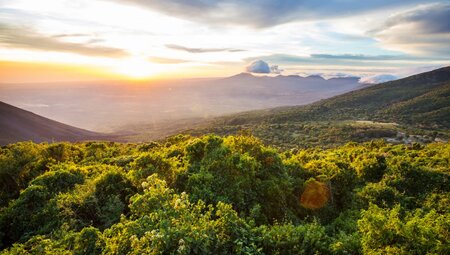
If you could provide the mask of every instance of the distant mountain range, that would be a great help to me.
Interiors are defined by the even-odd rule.
[[[394,122],[422,127],[450,129],[450,67],[445,67],[436,70],[393,81],[383,83],[322,100],[305,106],[282,107],[236,114],[216,119],[217,125],[234,125],[268,123],[284,123],[290,121],[367,120],[390,122]]]
[[[298,76],[256,76],[246,73],[225,78],[188,79],[136,82],[113,81],[73,83],[33,84],[0,84],[0,100],[55,120],[75,126],[102,132],[114,130],[124,125],[178,120],[188,118],[206,118],[244,111],[290,105],[302,105],[360,88],[364,86],[358,83],[358,78],[337,78],[326,80],[319,76],[302,77]]]
[[[440,69],[412,76],[402,79],[371,86],[319,101],[308,105],[280,107],[254,111],[243,112],[206,120],[198,119],[166,123],[159,125],[154,124],[129,127],[128,131],[135,131],[136,135],[126,138],[133,141],[145,140],[149,138],[154,139],[182,132],[197,135],[208,133],[214,133],[222,135],[234,134],[244,131],[249,131],[270,144],[288,145],[293,147],[303,143],[303,145],[336,145],[351,141],[364,141],[384,137],[392,140],[419,141],[432,141],[436,139],[448,139],[450,128],[450,66]],[[405,133],[414,134],[421,136],[414,138],[405,137],[397,139],[397,136],[404,136]],[[280,79],[291,79],[291,77],[283,77]]]
[[[3,145],[20,141],[48,142],[55,141],[73,141],[91,140],[103,139],[108,138],[101,134],[63,124],[43,117],[2,102],[0,102],[0,145]]]
[[[287,121],[334,120],[362,120],[389,121],[425,127],[450,128],[450,66],[393,81],[383,83],[340,95],[304,106],[283,107],[242,113],[216,119],[221,125],[259,123],[263,122],[270,123],[283,123]]]
[[[105,135],[66,125],[4,103],[0,103],[0,145],[18,141],[31,140],[36,142],[53,141],[107,140],[122,141],[148,141],[179,133],[202,134],[206,133],[231,134],[245,130],[253,130],[263,138],[278,139],[282,143],[293,143],[301,137],[307,137],[320,128],[319,136],[326,134],[328,138],[342,136],[342,142],[351,140],[355,132],[365,131],[374,134],[368,138],[390,135],[395,136],[401,126],[410,127],[421,132],[439,131],[447,137],[450,129],[450,66],[405,78],[368,87],[363,87],[357,83],[357,78],[339,78],[327,80],[317,76],[309,77],[291,76],[261,77],[243,73],[232,77],[204,81],[196,80],[184,85],[175,83],[166,88],[161,84],[155,86],[152,95],[167,96],[166,101],[177,104],[176,108],[182,113],[197,103],[203,107],[213,108],[218,105],[229,106],[232,110],[240,107],[230,107],[234,104],[247,107],[253,102],[260,107],[285,102],[292,104],[312,101],[345,91],[350,92],[302,106],[291,106],[244,112],[211,118],[200,117],[194,118],[188,114],[175,120],[153,121],[143,118],[139,124],[128,125],[114,135]],[[149,87],[134,87],[133,95],[149,93]],[[122,91],[122,95],[130,96],[129,92],[117,88],[112,93],[117,94]],[[143,95],[137,105],[144,107],[147,97]],[[95,114],[98,108],[91,108],[86,114]],[[376,128],[366,124],[375,121]],[[156,103],[149,101],[148,109]],[[360,121],[367,121],[363,129]],[[158,102],[162,102],[162,98],[156,98]],[[310,139],[308,140],[317,140],[315,136]],[[112,110],[111,115],[118,114]],[[128,99],[132,105],[133,99]],[[115,101],[108,103],[114,105]]]

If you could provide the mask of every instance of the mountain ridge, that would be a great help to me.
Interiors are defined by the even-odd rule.
[[[325,99],[303,106],[286,106],[267,109],[256,111],[248,111],[219,118],[223,124],[229,124],[236,123],[240,118],[243,122],[241,124],[259,121],[259,117],[269,117],[265,121],[276,123],[294,119],[301,121],[302,117],[317,120],[336,119],[336,117],[349,119],[370,118],[379,120],[386,115],[378,116],[375,114],[382,114],[381,109],[390,105],[398,104],[403,101],[405,102],[432,92],[432,89],[438,89],[442,92],[427,100],[429,104],[436,98],[442,96],[441,105],[449,106],[450,99],[448,95],[450,80],[450,67],[445,67],[428,72],[411,76],[401,79],[378,84]],[[449,117],[444,116],[442,125],[449,127],[450,123]],[[386,118],[391,121],[394,117]],[[379,112],[366,112],[375,110]],[[391,109],[390,113],[396,113]],[[256,118],[251,114],[258,115]],[[439,109],[429,109],[434,111]],[[411,123],[412,119],[407,122]]]

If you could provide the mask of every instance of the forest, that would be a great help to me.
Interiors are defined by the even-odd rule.
[[[158,142],[136,143],[94,142],[72,143],[43,143],[21,142],[0,147],[0,254],[397,254],[450,254],[450,143],[409,144],[389,144],[382,140],[359,143],[351,142],[341,146],[282,149],[265,145],[261,140],[248,134],[228,136],[206,135],[200,137],[177,135]]]

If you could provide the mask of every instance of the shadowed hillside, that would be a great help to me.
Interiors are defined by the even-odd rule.
[[[35,142],[54,141],[73,141],[90,140],[102,138],[107,138],[104,135],[64,124],[43,117],[2,102],[0,102],[0,144],[3,145],[20,141],[26,141],[30,140]]]

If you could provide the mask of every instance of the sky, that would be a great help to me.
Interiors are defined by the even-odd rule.
[[[168,0],[162,1],[140,0],[0,0],[0,83],[128,79],[154,79],[208,77],[223,77],[242,72],[275,75],[306,75],[317,74],[327,77],[360,76],[363,82],[373,83],[405,76],[445,66],[450,64],[450,1],[346,0],[305,0],[301,1],[237,0],[219,1],[201,0]]]

